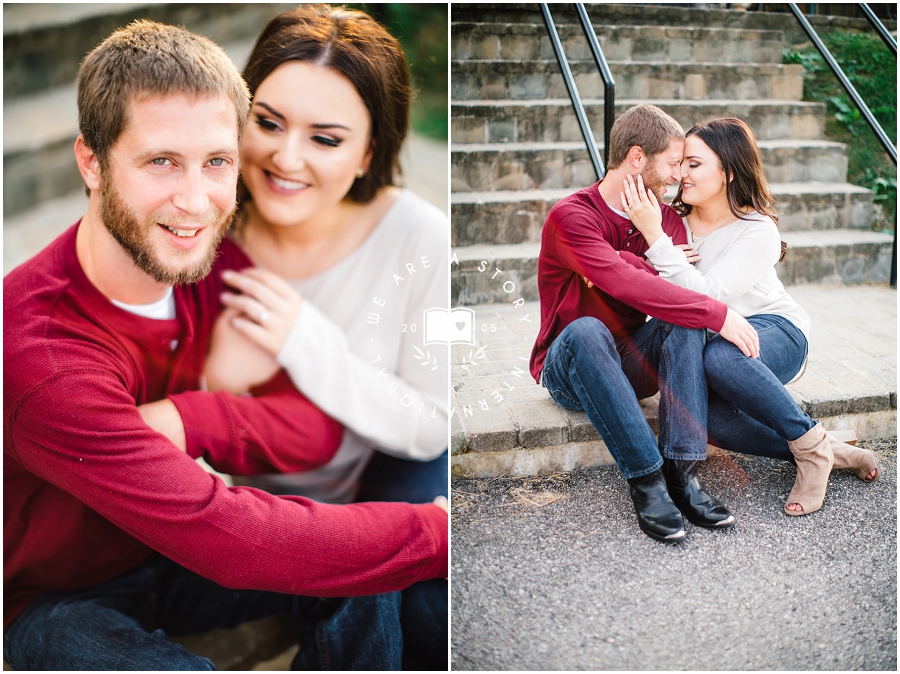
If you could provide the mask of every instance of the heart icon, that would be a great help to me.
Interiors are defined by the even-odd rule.
[[[467,324],[464,322],[456,322],[455,325],[459,331],[463,331]]]

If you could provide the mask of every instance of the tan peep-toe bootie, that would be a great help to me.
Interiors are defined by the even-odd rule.
[[[826,431],[826,435],[834,442],[838,442],[853,446],[857,446],[858,438],[855,430],[832,430],[830,431]]]
[[[790,516],[799,516],[811,513],[821,508],[828,485],[828,479],[834,459],[830,440],[820,422],[815,427],[799,438],[788,443],[789,448],[795,458],[797,466],[797,477],[783,511]],[[791,511],[786,506],[790,504],[798,504],[803,508],[799,511]]]
[[[853,471],[858,478],[867,482],[877,482],[880,474],[880,469],[872,451],[854,446],[844,442],[836,442],[832,437],[829,444],[834,456],[833,469],[847,469]],[[871,479],[866,478],[874,469],[876,475]]]

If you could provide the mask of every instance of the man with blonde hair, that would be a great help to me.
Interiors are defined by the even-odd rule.
[[[447,512],[438,506],[378,503],[336,506],[244,488],[229,488],[193,461],[202,455],[215,468],[233,474],[303,470],[327,462],[340,444],[342,429],[296,391],[282,372],[258,391],[259,398],[198,392],[208,342],[220,307],[221,271],[250,266],[250,261],[223,235],[234,214],[240,138],[250,106],[247,87],[225,53],[210,41],[180,28],[141,21],[115,32],[85,58],[78,75],[79,134],[74,153],[91,198],[86,215],[37,256],[11,272],[4,281],[4,657],[16,669],[213,669],[211,662],[167,641],[164,632],[187,633],[232,626],[272,614],[293,615],[301,624],[297,668],[399,669],[402,646],[398,591],[422,579],[447,577]],[[187,423],[186,452],[145,424],[138,406],[168,399]],[[190,432],[190,419],[202,417],[221,434],[205,436]]]
[[[621,197],[628,181],[636,181],[638,189],[651,189],[661,202],[666,187],[679,179],[685,133],[678,122],[653,105],[639,105],[628,110],[617,120],[610,134],[609,170],[602,181],[559,201],[551,210],[544,226],[538,268],[542,323],[531,357],[531,372],[562,408],[585,411],[627,480],[641,531],[658,541],[673,542],[685,538],[683,516],[696,525],[717,529],[732,527],[735,517],[720,503],[707,493],[696,475],[697,466],[706,456],[707,389],[702,358],[706,328],[718,332],[748,355],[758,356],[758,335],[743,318],[713,298],[678,287],[658,277],[642,257],[649,245],[624,213]],[[638,401],[660,391],[658,443],[646,421]],[[675,211],[663,205],[663,228],[676,245],[687,243],[685,230]]]

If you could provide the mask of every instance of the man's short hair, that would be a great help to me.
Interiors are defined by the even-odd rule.
[[[608,169],[615,169],[624,162],[631,147],[640,146],[647,157],[653,157],[668,149],[672,141],[684,141],[685,133],[681,125],[673,118],[654,105],[642,104],[629,109],[616,120],[612,128],[608,141],[610,145]]]
[[[126,127],[128,102],[146,96],[182,93],[191,96],[222,96],[234,103],[239,139],[248,119],[250,99],[249,91],[238,70],[222,49],[210,40],[181,28],[145,20],[136,20],[124,28],[118,29],[86,56],[80,67],[77,78],[77,97],[80,130],[86,144],[96,155],[102,169],[106,168],[111,149]]]

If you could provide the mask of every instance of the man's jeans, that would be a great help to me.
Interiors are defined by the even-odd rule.
[[[741,453],[794,461],[787,442],[797,439],[813,428],[816,423],[797,404],[784,387],[801,369],[809,346],[802,332],[783,316],[760,314],[747,319],[758,332],[760,343],[760,358],[754,359],[744,356],[737,347],[718,336],[709,341],[704,354],[704,365],[710,391],[708,422],[710,444]]]
[[[672,459],[701,460],[706,458],[707,387],[703,371],[703,350],[706,339],[705,330],[687,329],[652,319],[627,338],[615,341],[606,326],[597,318],[583,317],[568,325],[549,347],[543,369],[543,384],[556,402],[564,408],[585,411],[605,442],[626,480],[648,474],[662,466],[661,455]],[[658,389],[661,393],[659,411],[660,429],[658,446],[637,400],[654,395]]]
[[[402,591],[401,620],[403,635],[403,649],[402,666],[404,670],[427,671],[446,671],[448,667],[447,651],[448,635],[448,582],[442,578],[421,581]],[[431,503],[438,495],[447,496],[449,483],[448,452],[430,461],[415,461],[398,458],[376,451],[361,478],[357,501],[386,501],[416,503]]]
[[[298,620],[300,648],[291,669],[330,669],[335,670],[400,669],[402,647],[399,592],[347,599],[302,597],[261,591],[230,590],[198,575],[159,554],[133,571],[90,589],[68,592],[48,592],[37,599],[9,626],[4,637],[4,658],[15,670],[214,670],[213,663],[165,640],[165,633],[187,634],[204,632],[216,628],[228,628],[271,615],[292,615]]]

